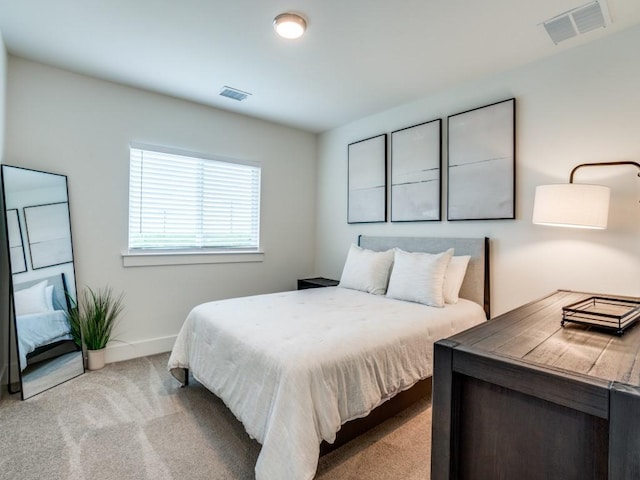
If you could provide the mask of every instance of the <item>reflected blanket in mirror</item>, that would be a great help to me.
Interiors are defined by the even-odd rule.
[[[51,312],[16,316],[16,325],[19,342],[20,367],[23,371],[27,364],[27,355],[39,347],[53,342],[62,339],[61,337],[71,338],[68,320],[64,311],[60,310],[56,310]]]

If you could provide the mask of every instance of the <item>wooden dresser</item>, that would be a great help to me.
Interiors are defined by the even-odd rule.
[[[575,324],[561,325],[562,307],[592,296],[584,293],[559,291],[542,299],[525,305],[485,323],[435,344],[433,388],[432,480],[453,479],[527,480],[532,479],[584,480],[589,479],[640,479],[640,323],[620,336]]]

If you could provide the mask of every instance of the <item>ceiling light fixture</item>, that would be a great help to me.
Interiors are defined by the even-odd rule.
[[[305,19],[301,16],[294,13],[284,13],[275,17],[273,24],[276,31],[281,37],[288,39],[296,39],[302,36],[306,29],[307,24]]]

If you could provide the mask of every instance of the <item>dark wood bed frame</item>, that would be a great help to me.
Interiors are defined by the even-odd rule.
[[[323,440],[320,446],[320,456],[324,455],[338,448],[351,440],[375,427],[404,410],[418,401],[431,395],[432,383],[432,376],[418,382],[412,387],[396,395],[380,405],[365,417],[349,421],[343,424],[336,435],[336,440],[331,444]],[[484,286],[483,305],[487,318],[490,318],[490,273],[489,238],[484,238]],[[359,246],[362,241],[362,235],[358,239]]]
[[[70,339],[66,339],[64,340],[60,340],[46,345],[40,346],[26,356],[27,360],[27,366],[43,361],[63,355],[63,354],[81,350],[74,340]]]
[[[397,394],[374,409],[365,417],[352,420],[344,423],[339,430],[333,443],[322,441],[320,447],[321,456],[333,451],[362,434],[370,430],[414,404],[419,400],[431,395],[432,383],[432,376],[419,381],[410,388]],[[484,251],[482,257],[482,265],[476,267],[482,269],[483,280],[482,305],[487,317],[490,318],[490,260],[489,239],[484,237]],[[174,374],[184,387],[189,385],[189,369],[182,369],[181,376],[174,370]],[[400,241],[398,247],[402,248],[403,237],[388,237],[389,241],[395,244]],[[442,241],[464,241],[469,239],[451,239],[443,238]],[[362,243],[363,236],[358,236],[358,245]],[[433,253],[440,251],[436,249]],[[480,299],[475,299],[479,303]]]

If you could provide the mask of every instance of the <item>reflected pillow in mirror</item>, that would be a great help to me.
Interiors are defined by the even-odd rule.
[[[54,285],[47,285],[45,289],[45,300],[49,311],[54,311],[53,298]]]
[[[47,281],[46,280],[32,286],[15,292],[14,295],[15,315],[17,316],[40,313],[46,313],[51,311],[47,303],[45,293],[47,285]]]
[[[418,303],[436,307],[444,307],[444,281],[447,268],[453,255],[453,249],[437,254],[406,252],[396,248],[394,263],[389,282],[386,297]]]

